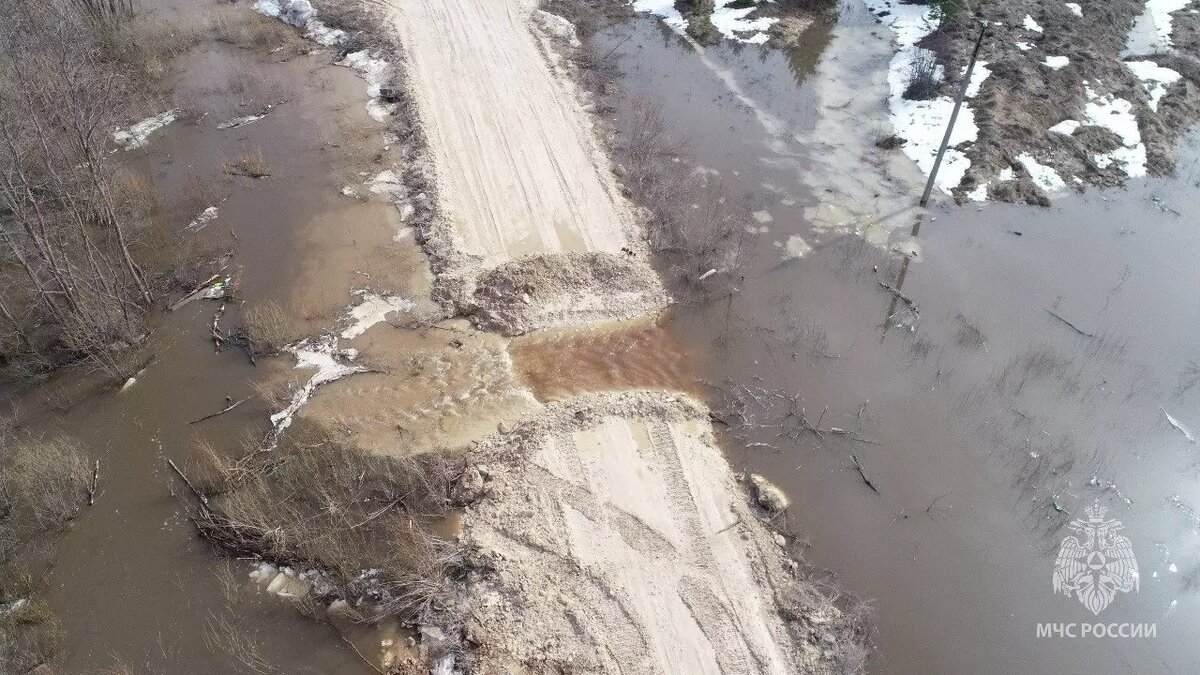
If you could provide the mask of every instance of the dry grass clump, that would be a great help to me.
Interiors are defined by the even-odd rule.
[[[245,340],[249,349],[255,354],[268,355],[279,353],[294,338],[288,313],[277,302],[269,300],[262,302],[248,305],[242,308],[237,330],[238,337]]]
[[[294,28],[281,21],[253,12],[246,12],[244,8],[234,7],[226,8],[219,6],[208,20],[208,31],[216,41],[245,49],[270,53],[286,47],[294,47],[302,44],[302,40]]]
[[[223,162],[224,171],[229,175],[256,178],[261,178],[271,175],[272,171],[262,152],[261,148],[256,147],[244,151],[237,157]]]
[[[10,567],[2,567],[0,572],[3,576],[0,580],[0,673],[28,673],[38,666],[47,662],[55,655],[62,637],[61,631],[46,601],[35,594],[38,590],[30,576]]]
[[[907,75],[908,83],[902,97],[911,100],[931,100],[937,96],[940,83],[936,55],[931,50],[919,50],[909,67]]]
[[[438,454],[398,458],[369,455],[335,442],[321,427],[298,419],[274,451],[253,453],[236,460],[206,450],[203,486],[211,495],[208,506],[195,520],[201,535],[229,553],[251,556],[300,569],[319,569],[329,574],[337,589],[333,594],[345,598],[368,597],[375,616],[394,616],[412,622],[432,611],[448,592],[448,573],[460,555],[456,546],[431,534],[429,524],[448,513],[450,484],[461,472],[460,461]]]
[[[64,435],[25,439],[7,444],[6,455],[0,467],[0,503],[5,506],[6,515],[0,522],[6,526],[15,525],[31,529],[49,530],[60,526],[77,515],[84,501],[91,476],[88,458],[78,443]]]

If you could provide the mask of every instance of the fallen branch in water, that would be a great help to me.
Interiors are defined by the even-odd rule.
[[[903,302],[915,314],[919,314],[919,310],[915,301],[904,293],[899,289],[883,281],[878,281],[878,284],[887,291]]]
[[[206,496],[196,488],[176,464],[172,459],[168,459],[168,463],[175,473],[183,480],[186,485],[201,503],[201,509],[202,513],[208,513],[208,500]]]
[[[220,328],[220,320],[226,310],[228,299],[227,297],[222,299],[222,303],[214,315],[210,330],[216,352],[220,352],[222,347],[226,340],[222,330]]]
[[[403,498],[397,498],[369,516],[364,520],[355,525],[351,526],[351,531],[371,522],[392,508],[400,504]]]
[[[339,633],[339,637],[344,641],[365,664],[381,675],[388,675],[371,661],[367,659],[353,643],[352,641],[345,636]]]
[[[91,484],[88,490],[89,500],[88,502],[91,507],[95,502],[95,496],[97,492],[100,467],[100,460],[96,458],[94,465],[94,470]]]
[[[1090,338],[1094,338],[1095,335],[1081,329],[1077,326],[1050,309],[1045,309],[1046,312],[1081,335]]]
[[[870,479],[867,475],[864,467],[855,454],[851,453],[851,457],[854,463],[856,469],[865,485],[872,489],[876,494],[880,494],[880,490],[878,488]]]
[[[196,424],[216,417],[226,413],[236,408],[249,399],[249,397],[247,397],[230,404],[222,410],[210,414],[189,422],[189,424]]]

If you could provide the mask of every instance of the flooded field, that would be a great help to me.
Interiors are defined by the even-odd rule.
[[[814,132],[841,124],[828,102],[840,89],[843,102],[869,97],[829,78],[849,48],[858,68],[886,67],[886,32],[849,2],[824,54],[812,44],[791,54],[729,44],[698,50],[649,17],[609,31],[600,48],[620,54],[621,84],[634,99],[658,107],[670,133],[688,139],[688,158],[721,178],[763,223],[756,255],[733,297],[674,310],[668,329],[697,359],[715,414],[731,423],[724,445],[737,466],[769,476],[795,499],[789,518],[809,539],[808,559],[875,607],[877,650],[868,670],[881,673],[1186,672],[1194,660],[1200,542],[1193,443],[1179,428],[1196,425],[1195,266],[1200,149],[1192,138],[1183,143],[1178,178],[1136,182],[1126,190],[1062,196],[1049,208],[941,205],[922,213],[914,207],[921,183],[912,173],[893,172],[894,159],[873,146],[872,129],[884,127],[882,103],[855,123],[855,138],[828,137],[814,146]],[[1055,558],[1067,524],[1096,500],[1124,524],[1140,567],[1140,591],[1118,596],[1100,618],[1106,622],[1156,623],[1155,638],[1087,640],[1037,637],[1038,623],[1089,622],[1095,615],[1051,587]]]

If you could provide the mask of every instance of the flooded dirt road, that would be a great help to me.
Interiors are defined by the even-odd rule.
[[[838,36],[862,38],[855,62],[862,82],[874,82],[888,61],[887,34],[851,1],[823,54],[818,47],[830,34],[814,28],[802,49],[788,54],[726,44],[698,52],[654,19],[642,18],[605,34],[600,48],[621,54],[622,86],[636,99],[659,107],[671,133],[689,139],[689,158],[719,176],[755,211],[760,237],[756,258],[733,297],[675,310],[669,330],[700,357],[712,407],[734,423],[724,441],[736,464],[772,478],[796,500],[789,516],[810,541],[809,561],[826,568],[850,591],[872,602],[878,614],[873,673],[1190,672],[1200,614],[1194,589],[1200,564],[1194,446],[1166,415],[1192,429],[1196,425],[1195,304],[1199,149],[1193,139],[1183,144],[1178,178],[1138,182],[1126,190],[1063,196],[1049,208],[938,206],[920,215],[910,172],[893,173],[894,159],[861,139],[885,130],[883,101],[862,103],[874,90],[841,80],[842,100],[876,114],[857,120],[856,139],[825,137],[824,147],[808,142],[822,129],[835,128],[829,60],[843,58]],[[1096,500],[1124,524],[1140,566],[1140,592],[1117,595],[1101,621],[1157,624],[1157,638],[1075,640],[1037,637],[1037,624],[1096,621],[1076,599],[1054,594],[1051,575],[1066,525]],[[898,288],[911,307],[879,283]],[[813,426],[853,433],[813,433]]]

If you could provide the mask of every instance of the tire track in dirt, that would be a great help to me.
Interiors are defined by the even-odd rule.
[[[480,462],[487,462],[490,493],[472,506],[463,522],[463,541],[486,559],[481,568],[493,571],[472,581],[467,590],[469,613],[484,625],[487,637],[482,655],[489,667],[515,663],[568,663],[579,672],[695,673],[700,674],[832,672],[832,665],[808,649],[784,620],[777,590],[797,583],[772,537],[751,512],[712,436],[702,408],[688,400],[644,392],[585,396],[550,405],[511,432],[492,437],[475,450]]]

